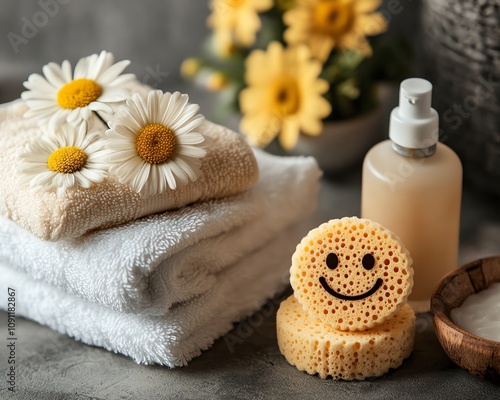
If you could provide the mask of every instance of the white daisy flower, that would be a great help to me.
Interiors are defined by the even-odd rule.
[[[114,110],[107,104],[125,100],[130,95],[130,91],[124,87],[135,78],[135,74],[128,74],[120,75],[130,62],[126,60],[113,64],[114,58],[112,54],[103,50],[99,55],[95,54],[79,60],[72,74],[70,61],[64,60],[61,66],[52,62],[43,67],[44,77],[38,74],[31,74],[24,85],[28,90],[21,94],[29,109],[24,116],[38,118],[41,124],[48,126],[52,132],[67,121],[71,124],[78,125],[84,120],[88,121],[91,117],[92,111],[112,114]]]
[[[172,191],[179,185],[184,185],[197,179],[200,172],[201,160],[206,154],[206,138],[196,130],[204,122],[204,117],[197,113],[200,106],[188,103],[188,95],[178,93],[164,93],[158,90],[149,92],[147,100],[143,100],[138,93],[127,100],[126,104],[119,109],[109,124],[111,129],[105,133],[106,146],[110,151],[110,175],[115,175],[121,183],[127,184],[135,191],[144,196],[150,196],[167,191],[169,187]]]
[[[108,165],[106,161],[108,153],[103,146],[104,142],[98,132],[87,132],[87,125],[84,121],[79,128],[70,125],[66,125],[52,135],[46,135],[31,142],[28,146],[27,152],[20,155],[20,162],[16,169],[21,184],[28,185],[36,190],[50,190],[56,188],[59,192],[79,187],[88,188],[94,183],[102,182],[107,176]]]

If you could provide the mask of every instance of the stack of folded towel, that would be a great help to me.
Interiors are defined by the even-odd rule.
[[[238,135],[206,121],[204,131],[215,142],[222,137],[220,148],[206,160],[202,174],[206,178],[172,197],[167,194],[146,200],[115,182],[103,182],[89,196],[89,189],[64,194],[32,192],[16,185],[13,167],[16,147],[22,146],[27,137],[36,133],[36,124],[22,117],[26,107],[20,101],[0,107],[0,287],[0,293],[7,293],[7,287],[17,288],[17,313],[89,344],[127,355],[142,364],[156,363],[172,367],[184,365],[231,329],[233,323],[257,311],[265,301],[287,286],[290,257],[296,245],[309,227],[300,222],[314,209],[320,172],[312,158],[281,158],[247,148]],[[218,183],[210,182],[211,175]]]

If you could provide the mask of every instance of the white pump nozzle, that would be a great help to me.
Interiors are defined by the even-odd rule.
[[[403,148],[410,149],[423,149],[435,146],[438,141],[438,136],[439,118],[437,112],[431,107],[432,93],[432,85],[429,81],[418,78],[412,78],[402,81],[400,88],[399,107],[396,107],[391,113],[389,136],[392,141],[397,145]]]

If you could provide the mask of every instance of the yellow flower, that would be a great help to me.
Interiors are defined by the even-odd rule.
[[[230,58],[236,53],[237,47],[233,41],[232,35],[229,31],[225,30],[217,30],[212,37],[213,48],[216,54],[225,59]]]
[[[321,71],[321,64],[311,58],[309,50],[306,46],[298,46],[293,48],[285,49],[278,42],[272,42],[266,52],[259,50],[252,51],[247,60],[245,79],[248,87],[240,93],[240,106],[244,115],[240,127],[242,131],[253,145],[265,146],[280,132],[279,140],[282,146],[287,149],[293,148],[297,142],[300,131],[313,136],[321,133],[322,127],[322,118],[328,116],[331,111],[331,106],[322,96],[328,89],[328,83],[324,80],[318,78]]]
[[[194,58],[188,58],[183,61],[181,65],[180,70],[182,76],[187,79],[192,78],[198,73],[201,67],[200,61],[198,59]]]
[[[30,142],[25,152],[19,156],[19,164],[16,169],[21,184],[28,185],[35,190],[56,190],[62,193],[68,189],[75,189],[79,187],[88,188],[94,184],[102,182],[108,175],[108,164],[107,159],[109,154],[105,148],[100,134],[96,131],[88,132],[87,124],[84,120],[78,128],[69,124],[59,128],[51,136],[47,132],[41,137]]]
[[[201,172],[202,160],[207,152],[205,148],[205,136],[198,131],[205,118],[198,111],[199,105],[188,103],[188,95],[178,93],[165,93],[158,90],[149,92],[146,99],[136,93],[121,107],[109,122],[110,129],[106,131],[104,141],[110,154],[108,158],[110,175],[115,176],[121,183],[126,184],[134,191],[148,197],[171,190],[197,180]]]
[[[215,34],[215,45],[217,49],[228,49],[233,42],[244,47],[248,47],[254,44],[256,33],[261,25],[258,13],[266,11],[271,8],[273,4],[273,0],[211,0],[210,7],[212,12],[208,19],[208,23],[210,27],[214,28]]]
[[[210,75],[207,82],[207,86],[210,91],[217,92],[222,90],[228,86],[229,82],[225,75],[219,72],[214,72],[214,73]]]
[[[21,95],[29,109],[25,114],[26,117],[33,117],[52,131],[58,129],[67,122],[76,126],[91,119],[93,112],[102,112],[113,115],[113,110],[110,104],[124,101],[131,94],[127,84],[136,79],[134,74],[120,74],[131,62],[127,60],[114,63],[114,55],[103,50],[99,55],[95,54],[80,59],[76,65],[73,73],[69,61],[64,61],[61,65],[51,62],[43,67],[44,76],[37,74],[31,74],[24,85],[28,90]]]
[[[287,43],[291,45],[302,43],[308,44],[311,49],[313,56],[322,61],[326,60],[333,48],[357,50],[367,55],[371,55],[371,47],[364,37],[381,33],[387,29],[387,22],[382,14],[374,12],[381,3],[381,0],[297,0],[297,7],[287,12],[284,16],[284,21],[288,26],[284,36]]]

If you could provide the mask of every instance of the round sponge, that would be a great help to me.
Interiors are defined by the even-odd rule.
[[[391,368],[395,368],[401,365],[404,359],[408,357],[412,351],[415,331],[415,314],[408,305],[404,305],[400,311],[380,325],[367,331],[357,332],[348,332],[336,330],[325,324],[319,319],[310,317],[292,295],[280,305],[277,315],[277,334],[279,349],[289,363],[310,374],[318,374],[323,379],[331,375],[334,379],[357,380],[383,375]]]
[[[366,330],[379,324],[396,313],[405,303],[413,285],[412,259],[400,239],[388,230],[371,220],[353,217],[332,220],[310,231],[297,247],[292,257],[292,265],[290,271],[290,282],[294,290],[295,297],[310,314],[329,324],[335,329],[354,331]]]

